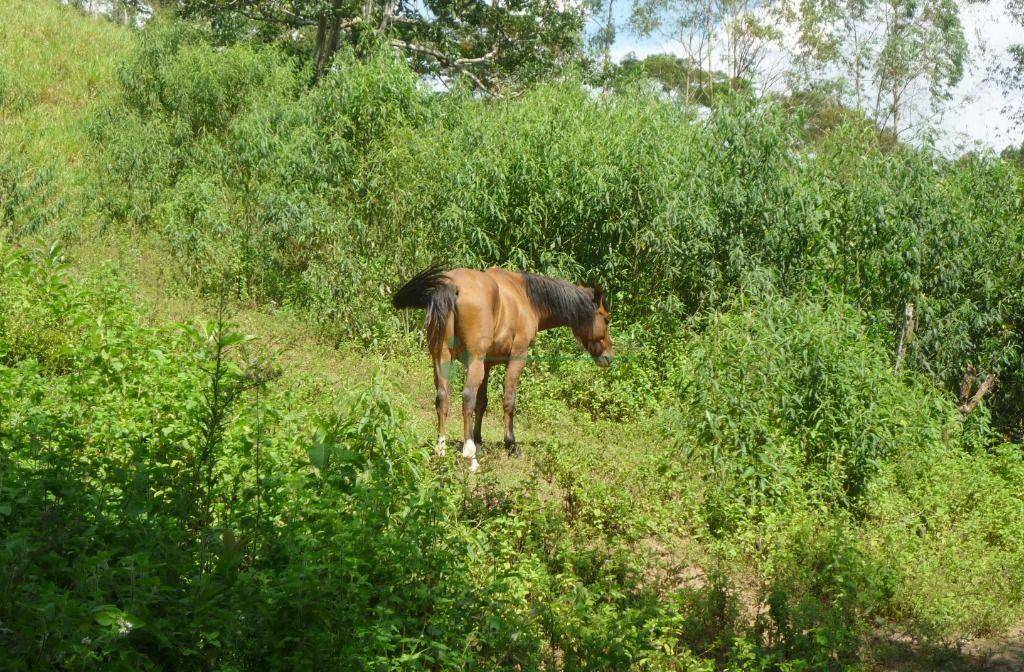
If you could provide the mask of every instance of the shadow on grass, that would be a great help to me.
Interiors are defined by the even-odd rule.
[[[870,669],[882,671],[921,672],[939,670],[946,672],[1019,672],[1024,669],[1024,629],[1019,628],[1005,636],[988,640],[976,640],[959,647],[913,642],[905,638],[894,636],[879,636],[870,643],[874,661]]]

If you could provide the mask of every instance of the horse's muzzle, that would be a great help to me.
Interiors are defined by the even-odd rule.
[[[597,365],[602,368],[608,367],[612,361],[612,355],[608,354],[603,354],[592,357]]]

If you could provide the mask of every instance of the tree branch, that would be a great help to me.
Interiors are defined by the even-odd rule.
[[[487,62],[491,61],[495,56],[498,50],[494,49],[483,56],[472,58],[463,58],[455,59],[452,63],[452,65],[457,67]]]
[[[476,75],[467,68],[469,66],[489,61],[494,57],[496,49],[481,57],[452,59],[438,49],[396,38],[391,41],[393,47],[431,57],[444,66],[456,68],[468,77],[479,88],[491,94],[496,95],[494,90],[490,87]]]
[[[962,380],[959,397],[959,401],[961,405],[966,404],[970,395],[971,387],[972,389],[975,373],[975,369],[973,364],[968,363]]]
[[[997,381],[997,376],[993,373],[989,373],[986,377],[972,397],[958,407],[960,412],[965,415],[970,414],[981,402],[984,397],[994,389]]]

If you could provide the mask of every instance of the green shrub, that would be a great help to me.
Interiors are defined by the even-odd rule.
[[[19,156],[20,148],[11,154],[0,142],[0,238],[10,241],[36,235],[45,225],[57,218],[63,206],[63,199],[55,193],[53,186],[53,172],[49,167],[31,168]]]
[[[762,646],[787,669],[843,670],[858,669],[865,639],[888,596],[889,585],[886,575],[860,547],[856,529],[840,521],[819,521],[798,514],[781,523],[783,532],[777,546],[769,552],[765,565],[765,588],[761,597],[766,608],[757,616],[754,627]]]
[[[868,554],[895,579],[894,594],[886,607],[887,615],[915,635],[951,643],[1001,630],[1019,621],[1024,611],[1024,504],[1019,493],[1024,492],[1024,466],[1019,445],[1004,445],[989,451],[964,452],[936,447],[902,454],[884,469],[869,493],[869,517],[864,526]]]
[[[727,557],[743,557],[762,585],[755,597],[766,609],[756,620],[757,643],[770,659],[807,662],[813,669],[854,664],[873,620],[933,641],[951,642],[1004,628],[1019,617],[1024,591],[1021,572],[1024,511],[1020,497],[1023,459],[1018,446],[991,447],[991,431],[984,413],[965,418],[921,376],[894,374],[891,355],[869,334],[857,312],[836,299],[823,306],[807,300],[769,298],[737,304],[732,311],[711,315],[683,349],[684,362],[671,379],[680,400],[661,415],[676,447],[660,457],[666,478],[703,478],[699,502],[688,529],[714,540]]]
[[[955,422],[954,405],[924,385],[893,374],[892,357],[869,336],[857,311],[837,299],[824,306],[798,300],[770,299],[727,313],[710,315],[685,352],[687,364],[673,381],[679,400],[666,414],[682,454],[707,464],[728,500],[740,495],[748,507],[772,506],[795,499],[819,501],[833,506],[862,511],[866,489],[882,464],[895,456],[918,451],[942,440],[943,433]],[[744,508],[732,501],[735,514]]]

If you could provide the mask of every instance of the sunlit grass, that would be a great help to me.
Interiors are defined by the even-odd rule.
[[[104,19],[90,16],[56,2],[27,0],[7,0],[0,4],[0,61],[4,68],[0,76],[0,151],[28,169],[48,168],[54,172],[54,183],[62,185],[62,198],[67,206],[79,196],[82,178],[79,172],[89,152],[85,123],[96,101],[113,92],[117,66],[122,61],[134,39],[134,34]]]

